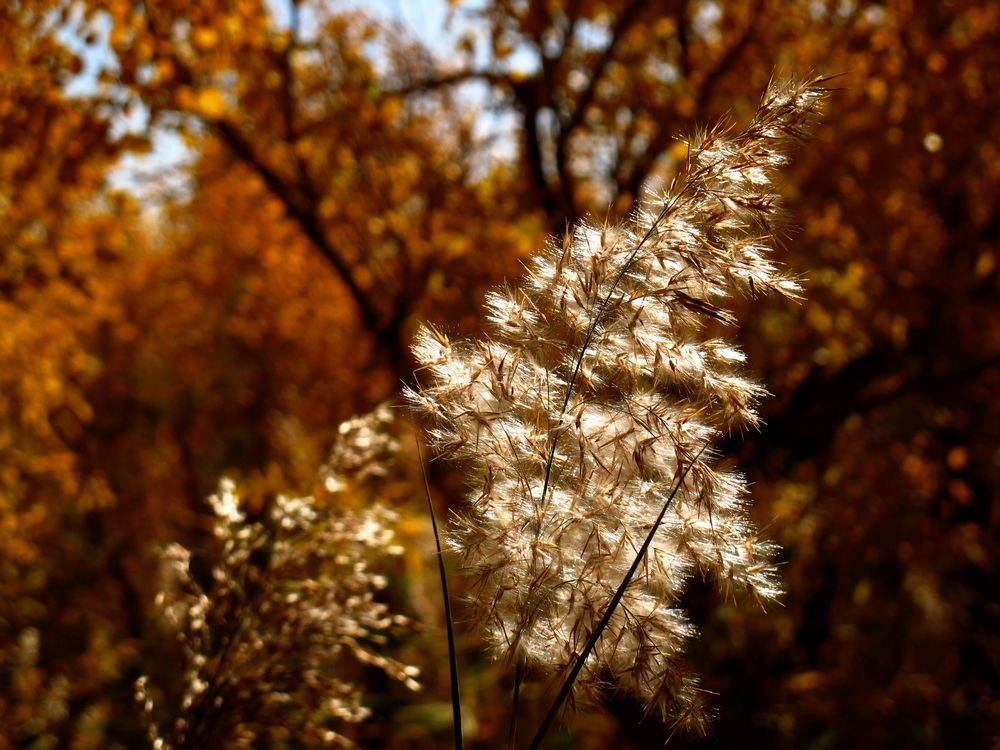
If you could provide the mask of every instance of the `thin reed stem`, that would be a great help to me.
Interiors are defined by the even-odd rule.
[[[516,746],[516,739],[521,688],[523,676],[523,664],[519,662],[515,668],[512,702],[508,733],[507,750],[513,750]]]
[[[566,412],[582,363],[590,345],[594,332],[601,321],[622,278],[656,227],[666,214],[669,208],[667,203],[663,208],[621,268],[591,321],[582,344],[567,386],[556,427],[552,434],[551,445],[546,463],[544,479],[539,504],[544,512],[547,492],[551,476],[552,465],[561,431],[560,423]]]
[[[637,554],[599,622],[592,632],[561,687],[559,692],[548,710],[530,744],[528,750],[538,750],[560,709],[572,691],[575,682],[590,655],[612,618],[658,530],[669,507],[680,489],[690,470],[699,459],[707,444],[700,449],[698,453],[684,468],[671,491]]]
[[[457,750],[463,750],[463,732],[456,648],[449,590],[438,528],[432,502],[430,488],[419,439],[416,439],[418,456],[436,548],[436,554],[441,585],[448,642],[450,680],[455,746]]]

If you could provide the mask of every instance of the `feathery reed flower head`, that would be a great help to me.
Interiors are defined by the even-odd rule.
[[[183,693],[171,724],[162,733],[153,719],[154,703],[147,678],[138,680],[136,696],[144,710],[153,747],[164,750],[191,747],[251,747],[279,726],[299,742],[352,745],[340,731],[343,722],[356,723],[369,716],[360,689],[350,678],[357,665],[370,665],[412,689],[418,689],[417,670],[380,653],[390,631],[409,622],[376,598],[388,581],[369,567],[373,558],[402,551],[394,543],[395,513],[378,506],[357,510],[338,508],[336,502],[319,502],[313,497],[276,497],[269,520],[248,521],[235,483],[224,479],[210,501],[215,516],[214,531],[219,553],[206,584],[193,573],[191,551],[172,543],[162,555],[167,580],[156,602],[182,647],[185,669]],[[355,490],[355,479],[365,480],[382,472],[397,444],[383,430],[392,413],[386,408],[341,424],[340,437],[320,475],[321,485],[329,495]]]
[[[662,508],[671,507],[573,689],[591,694],[608,675],[616,686],[640,698],[648,709],[697,729],[705,719],[695,679],[679,660],[683,644],[695,632],[678,603],[686,582],[695,575],[714,579],[727,594],[738,589],[760,602],[780,595],[768,544],[759,540],[745,513],[746,487],[741,475],[713,468],[709,446],[724,432],[757,424],[755,404],[764,391],[742,373],[743,354],[734,344],[705,334],[708,321],[734,322],[725,302],[735,294],[771,291],[794,297],[800,288],[768,261],[779,202],[771,181],[797,140],[807,133],[827,90],[817,81],[771,84],[749,126],[737,132],[720,126],[693,139],[687,161],[667,191],[649,201],[623,226],[580,224],[561,242],[553,241],[533,260],[523,283],[488,295],[489,338],[454,342],[432,326],[418,332],[413,351],[432,382],[407,392],[409,400],[431,418],[430,439],[443,454],[470,462],[475,485],[469,506],[455,524],[449,540],[472,580],[472,606],[497,654],[553,679],[567,674],[616,593]]]

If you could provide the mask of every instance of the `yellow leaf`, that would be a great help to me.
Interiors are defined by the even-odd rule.
[[[196,99],[195,108],[197,112],[208,118],[217,119],[221,117],[226,111],[226,102],[223,94],[218,88],[207,88],[199,91]]]
[[[218,33],[213,29],[209,27],[199,27],[193,31],[192,39],[194,46],[201,51],[206,51],[215,47],[218,42]]]

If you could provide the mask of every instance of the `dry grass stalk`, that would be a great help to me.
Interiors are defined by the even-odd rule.
[[[137,682],[137,697],[146,715],[151,742],[158,749],[256,747],[277,729],[285,738],[309,744],[352,745],[338,728],[368,717],[361,690],[349,676],[368,664],[415,690],[417,670],[381,654],[388,632],[408,622],[375,598],[388,581],[368,567],[370,558],[402,551],[393,542],[394,513],[378,506],[360,510],[337,510],[337,494],[354,490],[357,482],[383,473],[396,442],[381,428],[391,416],[387,407],[340,425],[340,439],[320,475],[326,499],[277,497],[269,522],[247,521],[235,485],[224,479],[211,501],[215,516],[214,531],[219,550],[207,586],[193,575],[190,551],[174,543],[163,556],[167,581],[156,602],[180,642],[185,670],[180,704],[162,729],[154,722],[155,704],[146,677]]]
[[[652,199],[624,226],[581,224],[562,242],[553,241],[531,262],[526,279],[517,287],[494,291],[487,300],[491,337],[455,343],[434,327],[420,330],[413,350],[431,382],[408,392],[408,399],[432,419],[431,442],[445,455],[468,462],[475,484],[468,507],[455,524],[449,540],[471,578],[473,608],[491,646],[502,657],[555,681],[566,675],[607,607],[685,465],[692,465],[648,553],[574,687],[576,694],[591,695],[608,680],[673,721],[699,730],[707,720],[695,678],[682,662],[681,651],[695,630],[677,603],[691,576],[714,579],[727,597],[738,591],[761,603],[779,596],[770,543],[762,542],[745,516],[746,490],[742,475],[715,469],[707,447],[725,432],[757,425],[756,402],[764,390],[742,374],[743,353],[729,342],[705,334],[708,322],[734,322],[725,302],[735,294],[771,291],[794,297],[800,289],[768,260],[779,212],[773,177],[795,144],[807,133],[827,92],[822,81],[772,83],[750,125],[737,132],[722,125],[693,139],[686,164],[665,194]]]

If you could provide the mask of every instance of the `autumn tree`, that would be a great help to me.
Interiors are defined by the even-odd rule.
[[[114,139],[97,102],[67,97],[64,89],[83,63],[59,41],[59,19],[45,3],[6,4],[0,12],[0,326],[0,522],[4,540],[0,548],[0,693],[0,745],[40,743],[73,712],[79,736],[85,742],[91,725],[109,720],[111,704],[101,697],[102,686],[120,679],[118,666],[134,649],[114,609],[122,603],[114,572],[87,518],[102,513],[115,500],[107,478],[84,447],[95,412],[88,392],[100,378],[104,364],[99,353],[106,329],[120,320],[121,309],[115,294],[119,268],[132,253],[135,203],[124,195],[111,195],[101,187],[116,156],[127,143]],[[109,609],[100,604],[103,598],[116,603]]]
[[[135,715],[110,709],[130,704],[140,661],[155,659],[149,606],[155,593],[156,544],[163,539],[196,539],[211,526],[205,498],[223,470],[247,471],[256,501],[311,480],[338,420],[391,394],[409,365],[404,326],[422,303],[461,311],[467,299],[534,238],[536,219],[511,217],[520,204],[479,178],[491,166],[477,153],[473,119],[443,98],[414,107],[378,95],[385,72],[426,56],[398,33],[356,15],[310,15],[308,35],[298,33],[296,17],[276,23],[262,5],[230,12],[219,6],[188,28],[188,6],[68,3],[57,8],[22,5],[9,10],[10,78],[4,131],[10,190],[4,284],[13,306],[5,362],[9,497],[3,516],[12,541],[5,549],[4,675],[12,690],[1,716],[5,737],[133,745],[143,733]],[[144,147],[165,131],[182,137],[196,156],[178,195],[155,183],[130,188],[149,202],[141,215],[130,195],[108,190],[116,155]],[[447,283],[450,269],[459,267],[473,286],[462,290]],[[491,246],[488,263],[470,263],[470,248]],[[370,53],[376,46],[390,56],[387,62]]]

